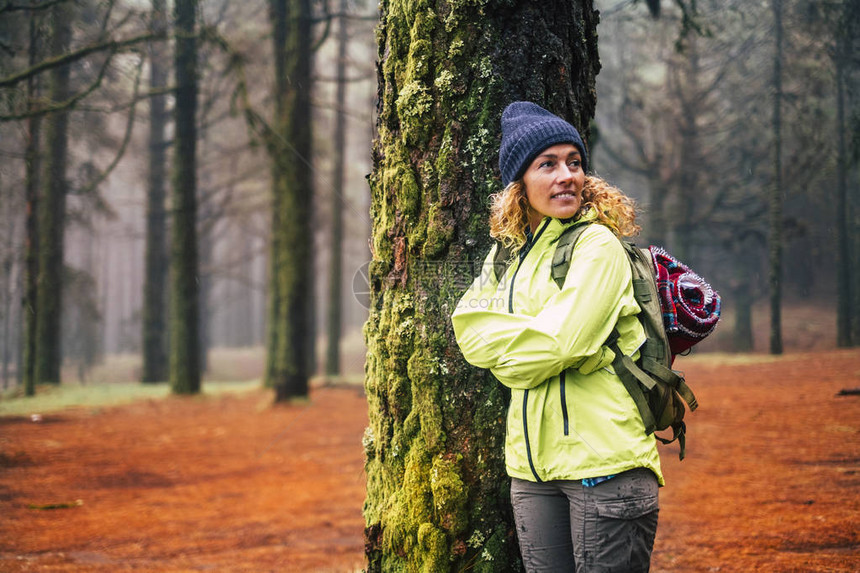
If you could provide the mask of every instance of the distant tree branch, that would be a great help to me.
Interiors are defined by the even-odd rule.
[[[75,95],[66,101],[53,103],[43,107],[38,107],[19,114],[4,115],[0,115],[0,122],[13,121],[35,117],[43,116],[55,112],[72,108],[80,101],[95,91],[101,85],[115,53],[111,53],[106,59],[94,81],[84,90]]]
[[[15,52],[13,48],[8,44],[2,41],[0,41],[0,50],[1,50],[11,57],[15,55]]]
[[[631,171],[640,175],[648,175],[650,170],[646,167],[629,160],[623,154],[619,152],[606,141],[601,141],[599,145],[601,149],[605,151],[612,159],[623,168]],[[633,140],[632,134],[629,134]]]
[[[344,12],[331,12],[320,18],[313,19],[311,23],[320,23],[326,20],[341,18],[349,20],[375,22],[379,19],[378,15],[366,16],[352,14]]]
[[[7,12],[24,11],[42,11],[47,10],[56,5],[71,1],[73,0],[48,0],[40,3],[39,1],[26,3],[16,4],[10,1],[5,2],[4,4],[0,5],[0,14]]]
[[[210,42],[227,55],[228,59],[228,70],[234,73],[237,81],[235,89],[231,99],[231,104],[234,109],[239,108],[244,116],[253,140],[258,138],[262,140],[270,156],[277,157],[282,146],[278,143],[278,135],[272,128],[268,121],[251,104],[245,72],[243,56],[232,47],[226,39],[213,28],[207,28],[201,31],[201,39]]]
[[[78,194],[83,195],[87,195],[93,192],[112,172],[119,163],[124,155],[132,135],[136,113],[136,105],[132,104],[130,108],[126,124],[125,134],[120,146],[113,160],[105,170],[104,170],[88,184],[84,187],[78,190]],[[144,57],[140,57],[134,82],[133,102],[139,101],[138,97],[141,78],[143,74]]]
[[[159,39],[165,39],[168,35],[163,31],[158,31],[122,40],[112,40],[91,45],[63,55],[47,59],[25,70],[0,79],[0,88],[8,88],[48,70],[73,63],[93,54],[108,51],[113,55],[127,50],[139,44]]]
[[[81,106],[77,106],[75,110],[84,112],[110,114],[127,110],[140,102],[154,97],[172,94],[176,90],[175,86],[166,86],[166,87],[154,89],[138,93],[132,99],[109,107]],[[0,120],[3,120],[2,116],[0,116]]]
[[[332,17],[329,7],[328,0],[323,0],[322,3],[324,15],[320,21],[325,23],[325,27],[320,37],[314,46],[312,46],[311,51],[315,52],[322,46],[329,35],[331,27]],[[311,23],[313,24],[315,20],[311,19]]]
[[[343,81],[346,83],[356,83],[375,79],[375,74],[370,74],[363,76],[359,76],[351,78],[345,78],[341,80],[337,78],[320,76],[314,76],[313,79],[316,82],[333,82]]]

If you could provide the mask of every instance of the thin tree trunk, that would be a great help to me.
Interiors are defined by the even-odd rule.
[[[309,0],[270,0],[275,59],[276,140],[269,143],[273,161],[273,213],[269,331],[267,366],[267,384],[276,389],[276,401],[307,395],[310,377],[313,372],[315,333],[314,323],[312,202],[313,192],[312,165],[311,66],[312,62],[311,9]]]
[[[197,0],[176,0],[174,10],[176,41],[174,62],[176,83],[175,100],[175,126],[172,192],[173,226],[172,224],[170,335],[170,380],[172,391],[179,394],[192,394],[200,391],[198,314],[199,296],[198,286],[196,150],[197,70],[196,22]]]
[[[67,183],[66,174],[68,147],[68,111],[58,111],[46,118],[46,157],[43,182],[44,190],[40,203],[39,239],[39,266],[37,300],[35,380],[40,383],[60,383],[62,358],[61,343],[61,327],[64,260],[64,242]],[[72,35],[73,3],[59,3],[52,8],[52,25],[51,54],[56,57],[63,54],[69,49]],[[54,102],[62,102],[68,98],[70,79],[70,65],[62,65],[50,71],[49,99]]]
[[[8,388],[9,372],[9,366],[11,358],[11,328],[13,317],[13,300],[16,295],[16,280],[13,274],[17,266],[15,262],[17,255],[17,249],[13,248],[14,242],[13,238],[17,231],[15,221],[17,214],[14,209],[8,209],[3,213],[5,230],[4,237],[7,248],[2,264],[3,293],[2,300],[2,351],[2,381],[4,390]],[[3,196],[2,173],[0,173],[0,196]]]
[[[25,388],[25,395],[31,396],[35,395],[36,322],[37,310],[38,248],[39,244],[38,223],[41,158],[40,150],[41,130],[41,117],[35,116],[27,119],[27,143],[25,153],[26,166],[25,199],[26,205],[25,224],[24,289],[22,307],[21,359],[18,369]],[[34,11],[30,16],[29,60],[30,66],[34,66],[39,56],[38,17]],[[36,77],[30,77],[27,82],[27,91],[28,105],[34,106],[39,93]]]
[[[327,352],[326,365],[326,375],[335,376],[340,375],[340,345],[342,333],[342,277],[343,255],[343,231],[344,187],[345,173],[344,158],[346,147],[346,116],[345,112],[347,83],[346,78],[346,67],[348,39],[346,14],[348,10],[348,0],[340,0],[340,16],[338,24],[338,49],[336,65],[336,96],[335,101],[336,119],[333,144],[334,152],[332,183],[331,253],[329,279]]]
[[[781,134],[782,74],[783,42],[782,11],[782,0],[772,0],[772,8],[774,16],[775,44],[773,87],[773,131],[774,141],[773,174],[774,179],[769,198],[769,278],[771,326],[770,331],[770,354],[781,354],[783,350],[781,324],[782,251],[782,198],[783,190],[781,156],[782,139]]]
[[[521,567],[509,503],[509,483],[503,463],[504,422],[509,394],[486,372],[468,366],[459,354],[450,324],[450,313],[489,249],[487,195],[501,189],[497,172],[501,112],[507,103],[521,99],[534,100],[585,131],[595,108],[595,76],[599,66],[596,31],[597,17],[589,0],[511,3],[507,1],[426,3],[381,1],[378,31],[379,76],[378,133],[373,150],[374,166],[370,177],[373,219],[370,316],[365,329],[367,348],[366,387],[370,422],[364,437],[367,483],[365,544],[369,571],[520,571]]]
[[[648,212],[649,225],[648,234],[650,244],[661,246],[665,246],[667,239],[668,223],[666,213],[666,200],[669,194],[669,187],[663,180],[660,174],[660,168],[661,160],[654,160],[655,167],[649,170],[649,180],[650,198]]]
[[[692,260],[693,237],[696,231],[694,222],[695,208],[700,194],[699,175],[702,169],[702,153],[700,140],[698,110],[700,105],[701,91],[699,84],[701,70],[697,39],[692,35],[688,40],[684,53],[685,59],[682,69],[683,77],[682,83],[678,87],[681,104],[680,126],[681,144],[679,167],[678,196],[678,208],[679,212],[675,223],[676,239],[671,249],[683,260]]]
[[[852,286],[853,308],[855,310],[852,316],[852,339],[855,345],[860,344],[860,169],[855,165],[853,172],[853,187],[851,187],[851,194],[853,198],[851,211],[853,215],[852,218],[853,237],[852,274]],[[860,128],[859,126],[857,135],[860,136]],[[860,137],[857,137],[857,141],[860,141]]]
[[[168,367],[165,323],[166,319],[165,299],[167,274],[169,264],[166,245],[167,225],[165,205],[166,195],[166,152],[165,129],[168,121],[165,96],[155,96],[150,99],[149,162],[147,206],[146,250],[143,311],[143,351],[142,382],[165,382],[168,377]],[[150,86],[154,91],[163,88],[167,82],[166,52],[163,42],[155,41],[150,44]],[[152,0],[152,28],[161,31],[167,28],[167,9],[165,0]]]
[[[198,226],[199,244],[198,257],[199,255],[198,267],[206,270],[200,273],[198,282],[199,296],[198,332],[199,340],[199,367],[202,374],[208,370],[208,354],[211,343],[211,331],[210,309],[213,286],[213,277],[211,271],[213,261],[214,227],[214,214],[208,212],[211,208],[205,207],[201,210],[200,219],[206,222]],[[206,190],[208,182],[204,181],[202,187]],[[203,196],[207,195],[204,191]]]
[[[837,194],[835,207],[836,225],[837,269],[837,347],[852,347],[851,266],[849,224],[850,212],[847,189],[847,168],[848,160],[845,133],[846,129],[845,114],[845,63],[843,41],[838,37],[835,58],[837,114]]]

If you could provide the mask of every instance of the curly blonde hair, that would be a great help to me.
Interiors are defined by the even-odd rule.
[[[637,235],[641,228],[636,223],[636,206],[634,201],[617,188],[608,183],[600,177],[588,175],[585,179],[582,195],[582,204],[576,218],[588,210],[595,210],[595,221],[606,226],[617,236],[626,237]],[[490,235],[512,251],[518,250],[526,241],[525,229],[528,223],[528,212],[530,207],[523,181],[519,179],[510,183],[503,191],[491,195],[490,220]]]

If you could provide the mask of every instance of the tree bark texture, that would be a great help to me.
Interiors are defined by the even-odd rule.
[[[172,187],[172,208],[173,214],[171,260],[170,353],[170,380],[172,391],[179,394],[192,394],[200,391],[198,314],[199,308],[197,235],[196,160],[197,133],[196,128],[197,95],[198,91],[197,48],[195,35],[197,8],[197,0],[176,0],[174,8],[175,32],[175,127]]]
[[[142,382],[162,382],[168,379],[168,366],[165,322],[167,318],[165,300],[167,274],[169,262],[166,243],[167,226],[166,215],[166,150],[165,131],[168,118],[166,110],[166,96],[150,97],[150,117],[146,239],[143,314],[143,349]],[[154,91],[163,88],[167,82],[164,41],[153,41],[150,45],[150,86]],[[165,0],[152,0],[152,28],[162,32],[167,26],[167,10]]]
[[[60,111],[49,115],[45,122],[45,154],[42,197],[39,202],[39,265],[36,309],[36,353],[34,367],[34,380],[39,383],[59,383],[62,359],[61,338],[62,294],[64,266],[64,242],[67,186],[66,173],[68,150],[68,111]],[[71,45],[73,13],[73,4],[61,2],[52,8],[52,20],[51,55],[56,56],[64,54]],[[49,82],[49,99],[54,102],[62,102],[66,100],[70,91],[70,65],[63,65],[51,70]]]
[[[782,354],[783,350],[781,327],[782,247],[782,202],[783,190],[781,154],[782,150],[781,121],[782,97],[782,69],[783,47],[782,0],[772,0],[771,4],[774,17],[775,46],[773,78],[773,135],[774,139],[773,174],[774,178],[769,197],[769,230],[768,247],[769,255],[770,327],[770,354]]]
[[[336,66],[335,128],[333,143],[333,156],[332,185],[331,245],[328,298],[326,374],[330,376],[340,375],[340,343],[342,328],[342,278],[343,256],[343,223],[345,166],[344,161],[346,149],[346,93],[347,89],[346,72],[348,39],[347,20],[348,4],[347,0],[341,0],[337,39],[338,47]]]
[[[267,351],[267,385],[276,388],[276,401],[307,395],[309,379],[314,369],[314,323],[312,207],[313,189],[312,166],[311,78],[312,60],[311,8],[309,0],[270,0],[276,73],[274,98],[276,111],[274,135],[266,144],[272,160],[273,205],[269,317]]]
[[[595,109],[595,77],[599,67],[596,31],[598,17],[589,0],[534,2],[382,1],[378,32],[378,136],[374,145],[374,167],[370,178],[373,258],[370,268],[371,306],[365,334],[368,349],[365,381],[370,421],[363,440],[366,453],[367,496],[364,508],[368,571],[521,571],[509,500],[509,481],[504,471],[503,448],[508,392],[486,372],[467,366],[458,350],[449,318],[460,295],[471,281],[488,250],[488,194],[501,190],[497,168],[501,112],[511,100],[530,99],[561,115],[585,133]]]

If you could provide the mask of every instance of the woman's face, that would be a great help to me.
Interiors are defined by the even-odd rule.
[[[542,151],[532,162],[523,174],[523,180],[529,205],[529,223],[533,232],[544,216],[562,219],[572,218],[582,205],[582,191],[585,180],[585,174],[582,168],[580,151],[575,145],[562,143],[550,147]]]

